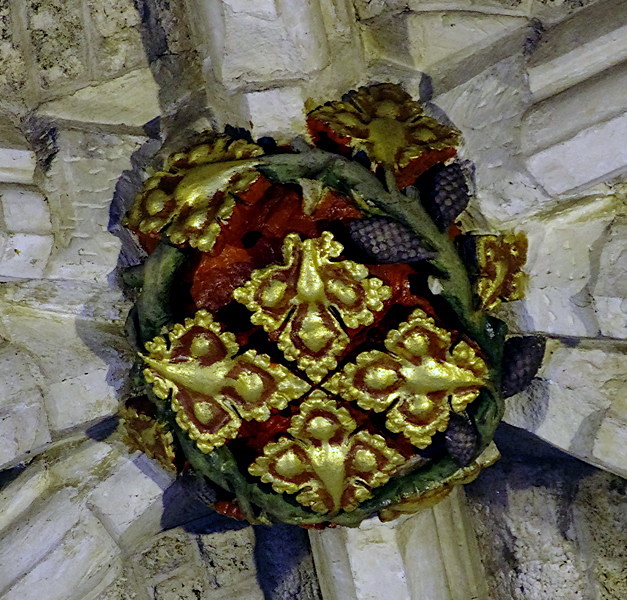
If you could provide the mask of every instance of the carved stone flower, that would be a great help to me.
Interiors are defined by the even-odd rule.
[[[356,401],[361,408],[385,413],[387,429],[395,433],[403,433],[417,448],[424,448],[430,444],[432,436],[438,431],[444,431],[448,424],[450,411],[460,412],[477,397],[487,378],[487,366],[476,350],[462,340],[452,346],[450,333],[436,326],[433,319],[418,308],[398,329],[389,332],[385,341],[387,352],[375,350],[359,354],[354,363],[347,364],[342,371],[334,375],[326,387],[342,397]]]
[[[525,244],[517,238],[499,246],[489,235],[478,238],[472,265],[464,265],[450,220],[437,224],[433,207],[460,193],[467,203],[468,190],[459,166],[443,164],[454,154],[459,135],[455,129],[430,117],[398,86],[384,84],[364,88],[309,112],[308,122],[314,139],[323,149],[281,148],[269,156],[249,140],[218,136],[169,158],[165,170],[147,181],[127,219],[149,255],[143,270],[143,283],[132,318],[145,385],[143,403],[151,402],[160,427],[185,457],[176,463],[221,487],[220,511],[261,524],[281,520],[308,526],[329,523],[353,525],[376,513],[387,519],[441,498],[449,489],[477,472],[503,410],[500,390],[518,389],[532,378],[538,363],[516,353],[516,363],[532,365],[509,387],[500,379],[513,370],[502,366],[505,326],[476,307],[479,295],[486,306],[517,296]],[[420,181],[421,199],[403,188],[437,163]],[[138,436],[151,438],[153,424],[136,419]],[[363,168],[363,152],[369,157],[372,170]],[[439,293],[428,282],[435,277],[440,281]],[[436,179],[438,188],[422,190]]]
[[[329,102],[308,112],[308,124],[314,139],[320,139],[324,134],[342,146],[348,146],[357,152],[364,151],[374,165],[386,165],[395,172],[401,188],[412,183],[415,178],[430,167],[455,155],[461,135],[457,130],[425,114],[423,107],[399,86],[391,84],[379,84],[348,93],[341,101]]]
[[[300,406],[300,412],[293,417],[287,432],[292,437],[281,437],[278,442],[268,444],[264,449],[264,455],[258,458],[248,469],[251,474],[260,477],[263,482],[271,484],[276,491],[297,494],[295,499],[319,513],[337,513],[341,509],[349,511],[371,496],[371,490],[387,482],[398,466],[406,462],[402,455],[387,445],[383,437],[363,430],[356,431],[357,425],[346,408],[339,408],[336,402],[320,390],[315,390]]]
[[[165,233],[174,244],[188,243],[202,251],[210,251],[224,223],[228,221],[232,213],[237,193],[248,188],[254,180],[259,177],[259,173],[251,168],[250,159],[264,153],[260,147],[240,139],[234,140],[224,134],[195,147],[189,153],[179,153],[171,156],[166,165],[167,170],[158,172],[148,179],[126,218],[125,224],[143,234]]]
[[[284,264],[271,266],[254,272],[246,285],[234,291],[233,297],[253,312],[252,322],[263,327],[269,333],[279,332],[278,345],[288,360],[295,360],[313,381],[320,381],[337,363],[336,357],[348,344],[350,339],[345,330],[371,324],[374,319],[373,312],[382,310],[384,301],[390,297],[391,291],[380,279],[369,277],[367,267],[350,261],[332,261],[342,253],[343,248],[329,232],[323,232],[322,237],[301,241],[295,233],[287,235],[283,248]]]

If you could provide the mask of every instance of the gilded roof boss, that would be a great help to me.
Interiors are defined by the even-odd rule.
[[[254,523],[290,522],[314,528],[336,523],[352,526],[375,514],[385,520],[433,504],[457,485],[470,480],[498,457],[491,438],[503,412],[503,397],[521,389],[532,379],[542,359],[542,340],[507,339],[504,324],[486,312],[502,302],[523,297],[526,238],[514,232],[480,236],[464,231],[458,217],[470,200],[467,170],[457,156],[461,132],[431,116],[398,85],[380,84],[347,93],[340,101],[308,106],[309,145],[278,146],[268,137],[255,142],[247,131],[230,128],[223,134],[207,133],[189,147],[169,157],[162,169],[148,178],[124,221],[148,254],[131,319],[141,373],[136,396],[128,401],[124,414],[131,441],[170,469],[194,473],[205,485],[217,488],[215,509]]]

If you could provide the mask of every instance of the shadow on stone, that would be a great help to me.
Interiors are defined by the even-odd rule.
[[[320,593],[315,575],[307,531],[299,527],[285,524],[276,524],[271,526],[255,526],[255,558],[257,566],[257,578],[266,600],[311,600],[320,598]]]
[[[109,437],[117,428],[119,424],[119,415],[113,415],[105,418],[87,429],[85,432],[88,437],[96,441],[103,441]]]
[[[235,530],[250,526],[247,522],[238,521],[222,515],[214,511],[209,505],[216,501],[216,494],[212,487],[194,475],[182,475],[164,492],[162,500],[163,510],[160,527],[164,530],[180,527],[189,533],[198,534],[205,534]]]

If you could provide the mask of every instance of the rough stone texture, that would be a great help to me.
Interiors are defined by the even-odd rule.
[[[627,59],[627,6],[620,0],[605,0],[594,5],[563,21],[547,32],[540,41],[530,61],[528,70],[530,90],[536,100],[547,98]]]
[[[31,363],[30,356],[16,347],[5,343],[0,346],[0,379],[3,383],[3,392],[0,398],[0,468],[5,468],[12,463],[24,458],[27,453],[35,452],[51,440],[47,418],[44,408],[42,392],[38,380],[41,376],[35,365]]]
[[[81,0],[26,0],[28,28],[41,86],[45,89],[55,86],[59,87],[78,78],[86,79],[87,71],[87,50],[83,30]]]
[[[627,581],[618,564],[624,564],[625,540],[624,529],[625,507],[625,482],[618,477],[595,470],[543,446],[531,437],[518,439],[515,433],[508,430],[498,443],[504,459],[483,473],[477,481],[466,488],[490,589],[490,600],[576,600],[618,599],[624,597]]]
[[[225,0],[222,4],[197,1],[191,2],[192,10],[200,17],[195,24],[197,40],[206,46],[211,57],[211,68],[220,82],[230,89],[246,87],[256,84],[301,78],[325,66],[328,60],[326,39],[318,2],[289,3],[266,0],[250,3],[237,0]]]
[[[120,550],[109,536],[106,530],[94,516],[85,513],[78,524],[67,533],[56,547],[41,561],[2,596],[6,600],[20,600],[29,596],[34,597],[38,596],[47,600],[80,600],[105,578],[112,580],[121,569]]]
[[[159,116],[160,110],[158,99],[158,89],[149,69],[145,67],[130,72],[115,79],[85,87],[68,96],[42,104],[39,111],[40,114],[63,119],[112,125],[123,125],[140,127]]]
[[[54,285],[42,283],[7,284],[0,289],[0,305],[2,309],[0,319],[0,335],[17,343],[37,357],[42,376],[40,383],[51,431],[58,433],[80,426],[86,428],[95,421],[116,412],[118,404],[117,390],[122,386],[121,376],[129,364],[120,361],[127,351],[120,330],[123,312],[121,299],[113,292],[105,292],[98,286],[86,284],[83,288],[64,281]],[[67,295],[73,296],[68,302]]]
[[[492,65],[520,51],[528,37],[529,22],[527,18],[501,14],[491,15],[448,10],[440,12],[407,12],[399,14],[389,14],[379,19],[370,21],[364,29],[364,39],[367,58],[371,61],[384,61],[427,73],[434,92],[439,94],[466,81]]]
[[[107,231],[110,204],[113,197],[116,183],[123,170],[130,168],[130,157],[140,146],[145,139],[137,136],[105,134],[98,132],[87,132],[70,129],[58,132],[59,150],[55,160],[41,184],[49,200],[55,231],[55,250],[51,257],[46,274],[49,278],[105,282],[107,275],[115,269],[120,248],[119,240]]]
[[[45,197],[36,190],[19,186],[6,186],[0,188],[0,201],[3,229],[10,232],[45,234],[51,233],[52,228],[49,208]]]
[[[514,328],[524,331],[535,331],[566,336],[594,337],[598,335],[600,327],[592,293],[597,279],[603,277],[606,266],[600,259],[609,227],[622,211],[623,200],[618,194],[578,199],[569,207],[520,222],[518,228],[526,233],[529,241],[529,251],[525,271],[529,276],[526,292],[523,300],[504,307],[503,315]],[[620,319],[620,310],[609,314],[604,319]],[[614,276],[620,279],[621,275],[615,272]]]
[[[15,147],[10,142],[4,148],[5,144],[0,144],[0,182],[5,183],[32,184],[34,175],[35,165],[35,154],[30,150],[19,147]]]
[[[93,78],[100,79],[137,67],[145,63],[141,38],[139,31],[140,18],[132,0],[101,0],[86,3],[91,20],[92,30],[89,50],[93,57]]]
[[[26,77],[24,65],[24,57],[15,39],[13,31],[13,11],[9,0],[0,0],[0,90],[8,96],[17,93],[19,94],[24,86]],[[3,98],[0,101],[0,105],[10,104],[19,104],[15,99]]]
[[[172,476],[162,470],[142,453],[128,459],[122,458],[111,476],[98,484],[88,497],[88,505],[99,517],[112,537],[124,548],[133,549],[142,541],[155,535],[160,531],[160,520],[162,511],[161,498],[163,492],[173,480]]]

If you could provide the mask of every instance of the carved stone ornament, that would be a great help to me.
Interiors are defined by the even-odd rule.
[[[503,413],[503,390],[519,390],[531,381],[542,359],[541,340],[506,345],[506,325],[486,312],[504,301],[522,297],[527,240],[515,232],[477,236],[463,231],[456,219],[469,202],[467,170],[456,157],[462,134],[431,116],[398,85],[380,84],[347,93],[341,101],[308,107],[309,141],[280,147],[267,137],[254,143],[248,132],[227,127],[226,134],[205,133],[197,143],[168,158],[163,169],[148,178],[125,220],[147,253],[130,322],[138,353],[138,392],[126,408],[126,422],[135,444],[175,470],[195,473],[206,484],[219,488],[215,510],[256,523],[288,522],[315,528],[333,524],[355,526],[375,513],[385,520],[431,505],[499,457],[491,439]]]

